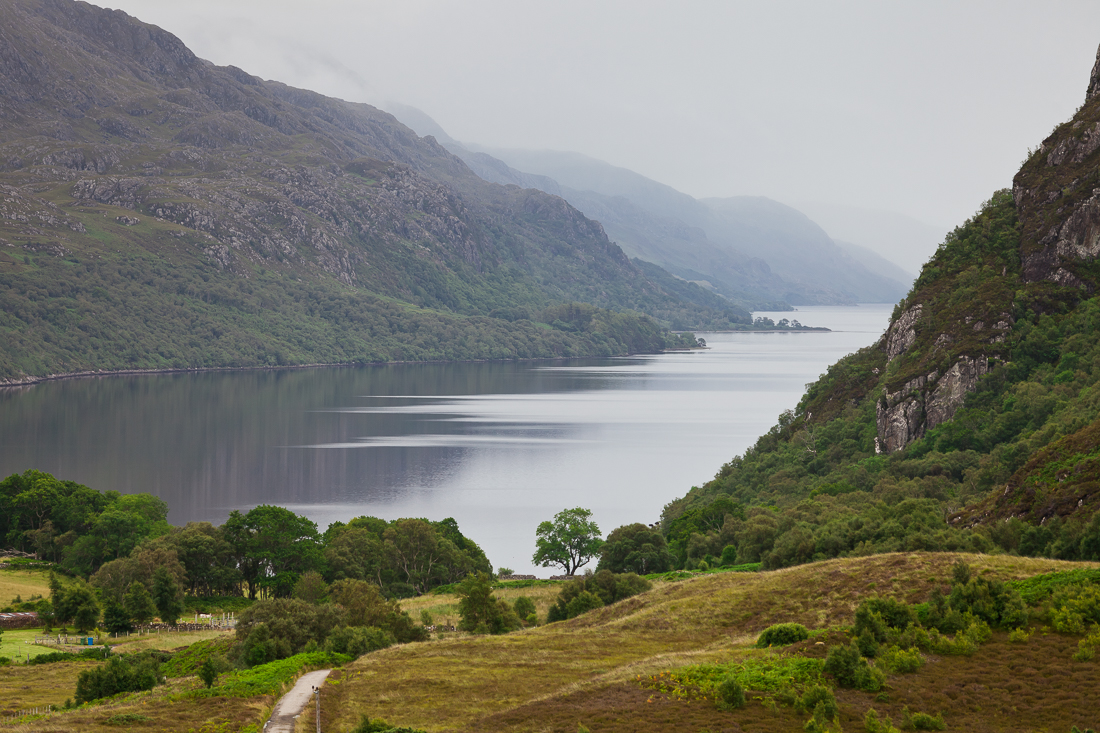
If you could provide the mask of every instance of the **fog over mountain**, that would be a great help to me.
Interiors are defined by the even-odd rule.
[[[282,0],[188,0],[116,0],[111,5],[174,32],[203,59],[344,99],[375,104],[394,99],[427,111],[455,138],[509,148],[573,150],[639,173],[699,199],[759,195],[794,205],[812,201],[900,213],[931,224],[951,227],[967,218],[1012,174],[1029,149],[1076,109],[1094,57],[1100,3],[1071,0],[1053,6],[1021,0],[892,4],[867,2],[699,3],[673,4],[648,1],[517,3],[490,0],[469,3],[320,0],[307,6]],[[806,210],[833,237],[870,246],[847,233],[837,232]]]
[[[947,226],[934,224],[897,212],[826,203],[821,201],[793,201],[788,203],[806,214],[825,229],[834,239],[861,246],[874,252],[900,266],[911,278],[915,276],[943,240],[949,230]]]
[[[574,152],[501,149],[457,141],[423,110],[391,102],[387,108],[420,135],[431,136],[467,163],[478,175],[491,182],[533,188],[561,196],[590,217],[601,222],[609,234],[629,255],[658,264],[682,279],[697,282],[750,309],[805,304],[872,302],[893,302],[903,297],[913,277],[869,249],[853,249],[840,246],[819,226],[798,210],[762,196],[699,200],[635,172]]]

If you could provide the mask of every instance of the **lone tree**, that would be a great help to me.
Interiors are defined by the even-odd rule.
[[[603,543],[598,526],[590,519],[592,511],[578,507],[573,509],[564,510],[555,515],[553,521],[543,521],[538,527],[536,533],[536,543],[537,549],[532,559],[533,563],[542,567],[557,565],[561,566],[567,575],[573,576],[577,569],[583,566],[597,555]]]

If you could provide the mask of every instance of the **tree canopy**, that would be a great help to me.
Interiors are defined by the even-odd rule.
[[[540,523],[536,531],[536,549],[531,562],[542,567],[554,565],[562,567],[566,575],[574,575],[577,569],[588,563],[599,551],[602,544],[600,531],[596,523],[591,520],[592,511],[579,507],[561,511],[554,516],[553,520]]]

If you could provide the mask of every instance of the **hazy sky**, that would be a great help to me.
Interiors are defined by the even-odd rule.
[[[456,139],[493,146],[575,150],[636,171],[696,196],[765,195],[785,201],[812,200],[897,211],[936,225],[955,226],[968,216],[997,188],[1006,187],[1026,154],[1081,104],[1100,38],[1100,2],[776,2],[592,2],[488,2],[217,0],[115,0],[113,6],[172,31],[204,59],[346,99],[374,103],[392,100],[422,108]]]

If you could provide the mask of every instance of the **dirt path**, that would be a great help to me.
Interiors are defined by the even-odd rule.
[[[320,687],[332,670],[326,669],[307,673],[300,678],[291,690],[282,697],[275,707],[271,716],[264,727],[264,733],[293,733],[297,717],[308,703],[313,696],[313,687]]]

